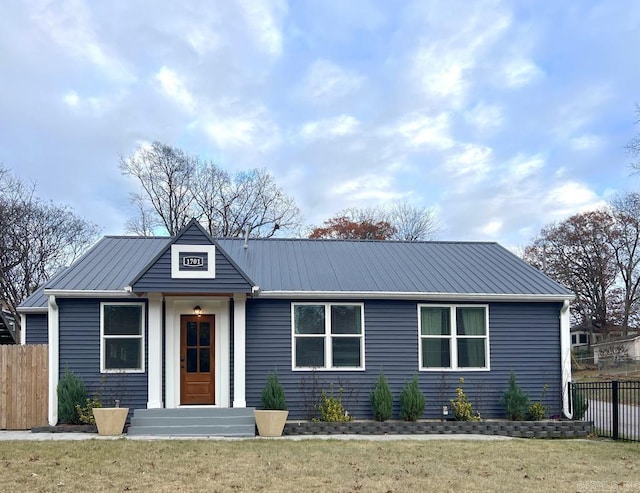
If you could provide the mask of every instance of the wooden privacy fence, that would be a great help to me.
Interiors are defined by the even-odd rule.
[[[14,430],[29,429],[35,426],[46,425],[48,416],[48,345],[0,345],[0,429]]]

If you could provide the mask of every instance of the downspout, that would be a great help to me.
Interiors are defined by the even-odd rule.
[[[571,351],[570,328],[570,300],[565,300],[560,311],[560,338],[561,360],[562,381],[563,413],[566,418],[571,419],[572,415],[569,404],[569,383],[572,379],[571,370]]]
[[[58,409],[57,388],[59,376],[59,312],[57,303],[54,295],[50,295],[48,302],[48,327],[49,385],[48,408],[48,420],[50,426],[56,426],[58,419]]]

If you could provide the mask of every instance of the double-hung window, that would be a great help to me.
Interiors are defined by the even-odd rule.
[[[419,305],[419,364],[421,370],[489,370],[489,350],[488,307],[484,305]]]
[[[117,371],[128,372],[144,372],[144,303],[101,303],[101,372]]]
[[[364,369],[364,328],[363,305],[359,304],[338,303],[334,304],[300,303],[293,303],[292,308],[292,337],[293,369]]]

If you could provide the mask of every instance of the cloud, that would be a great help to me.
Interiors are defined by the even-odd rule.
[[[318,139],[336,137],[342,137],[353,134],[357,131],[360,124],[358,120],[352,116],[348,115],[340,115],[333,118],[305,123],[302,128],[300,134],[307,139]]]
[[[426,146],[442,150],[451,148],[454,144],[450,134],[450,116],[446,113],[441,113],[435,117],[431,117],[423,114],[414,113],[408,115],[402,119],[393,127],[387,132],[399,134],[404,140],[409,147],[421,147]]]
[[[190,112],[194,110],[194,98],[187,88],[181,76],[175,71],[163,66],[155,75],[155,79],[160,85],[161,91],[185,109]]]
[[[607,204],[587,185],[576,181],[570,181],[556,185],[552,188],[543,196],[541,201],[550,216],[555,220],[562,220],[574,214],[603,207]]]
[[[528,179],[538,171],[544,167],[545,163],[545,159],[539,155],[531,156],[519,155],[507,163],[507,167],[505,175],[505,180],[506,184]]]
[[[119,82],[131,83],[135,81],[136,77],[121,59],[99,40],[96,35],[90,10],[82,0],[68,0],[64,2],[53,2],[45,0],[40,0],[33,3],[31,18],[34,23],[56,43],[63,48],[72,56],[89,62],[99,68],[104,75]]]
[[[604,139],[598,135],[588,134],[584,134],[570,139],[569,143],[572,149],[578,151],[592,151],[601,148],[604,144]]]
[[[493,151],[490,147],[477,144],[463,144],[460,151],[448,158],[445,164],[445,169],[454,177],[458,177],[465,176],[474,182],[480,180],[493,168],[491,163]]]
[[[414,12],[418,29],[423,33],[411,58],[410,73],[413,87],[427,98],[443,99],[455,107],[460,107],[467,98],[469,88],[473,83],[473,73],[505,34],[512,23],[511,15],[504,9],[492,2],[487,5],[480,3],[471,5],[467,2],[444,1],[446,2],[427,2],[416,7]]]
[[[321,59],[315,61],[311,66],[305,78],[303,90],[306,98],[317,104],[321,104],[350,95],[362,86],[365,79],[355,71],[347,70],[328,60]]]
[[[393,189],[393,179],[390,175],[384,176],[376,174],[366,174],[356,178],[338,183],[333,189],[331,194],[335,196],[339,196],[343,203],[347,202],[354,205],[361,206],[363,202],[371,201],[378,202],[392,201],[400,198],[402,194]]]
[[[480,131],[491,131],[499,128],[503,125],[504,119],[503,113],[501,107],[498,105],[487,104],[481,101],[464,113],[464,120]]]
[[[504,85],[510,88],[519,88],[529,84],[540,78],[543,74],[543,72],[536,64],[529,60],[523,59],[518,60],[513,60],[507,63],[501,70],[501,79]]]
[[[196,125],[202,128],[206,134],[216,146],[223,150],[240,150],[244,153],[261,152],[271,150],[280,145],[282,139],[279,127],[273,119],[264,105],[257,103],[224,102],[200,120]]]
[[[245,21],[252,32],[254,36],[256,46],[260,48],[264,53],[274,56],[281,56],[283,47],[282,26],[282,17],[286,14],[287,8],[285,2],[279,0],[272,2],[265,0],[253,0],[249,2],[240,2],[239,6]]]

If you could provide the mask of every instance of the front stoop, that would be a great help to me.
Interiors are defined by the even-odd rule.
[[[253,412],[254,408],[179,408],[175,409],[135,409],[127,432],[130,436],[170,436],[203,437],[211,436],[226,437],[255,437],[255,420]]]

